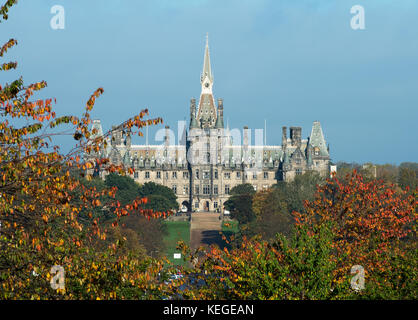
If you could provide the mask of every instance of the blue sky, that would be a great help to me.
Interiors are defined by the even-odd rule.
[[[209,33],[212,68],[215,77],[214,90],[215,98],[224,98],[224,114],[231,128],[263,128],[267,118],[267,144],[281,144],[281,126],[301,126],[304,139],[309,135],[313,121],[320,120],[334,161],[348,161],[398,164],[405,161],[418,161],[417,135],[418,113],[418,1],[414,0],[296,0],[51,0],[22,0],[11,10],[9,20],[0,24],[0,40],[4,42],[13,37],[19,41],[19,46],[9,51],[7,59],[19,61],[19,70],[1,74],[1,84],[23,75],[26,84],[45,79],[49,84],[42,97],[57,97],[56,109],[58,114],[82,113],[87,99],[96,88],[103,87],[106,91],[96,104],[93,117],[102,119],[105,130],[148,107],[152,116],[162,116],[166,124],[177,127],[177,120],[188,120],[190,97],[199,98],[205,36]],[[357,4],[365,6],[366,30],[352,30],[350,8]],[[64,30],[53,30],[50,26],[52,5],[64,5],[66,24]],[[156,133],[154,128],[149,131],[151,137]]]

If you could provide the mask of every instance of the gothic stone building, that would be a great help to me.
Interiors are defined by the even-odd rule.
[[[213,78],[210,61],[208,42],[206,42],[203,70],[201,77],[201,93],[197,108],[195,98],[190,101],[190,123],[183,133],[181,141],[178,145],[173,144],[171,132],[167,126],[163,145],[133,145],[129,136],[125,138],[115,127],[112,132],[113,136],[106,150],[102,149],[101,153],[92,156],[108,157],[114,164],[121,164],[136,169],[133,178],[140,184],[152,181],[169,187],[177,194],[179,206],[184,206],[193,211],[217,211],[222,210],[224,202],[228,199],[230,190],[237,185],[250,182],[256,190],[265,189],[279,181],[288,181],[309,170],[314,170],[323,175],[328,175],[330,158],[320,123],[315,120],[309,139],[302,139],[301,127],[290,127],[289,138],[287,128],[283,126],[281,146],[253,145],[249,142],[250,136],[248,127],[244,127],[242,139],[224,126],[223,109],[223,99],[217,99],[217,105],[213,94]],[[98,135],[103,133],[99,120],[94,120],[93,125],[98,131]]]

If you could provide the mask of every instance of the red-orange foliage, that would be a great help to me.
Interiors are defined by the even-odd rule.
[[[111,165],[107,159],[84,161],[83,155],[98,150],[105,144],[110,132],[101,137],[96,137],[95,132],[89,128],[91,123],[90,113],[96,101],[105,91],[100,87],[91,96],[86,105],[84,114],[80,117],[72,115],[57,117],[51,106],[56,99],[33,99],[34,94],[47,86],[45,81],[27,85],[20,79],[0,87],[0,279],[0,298],[38,298],[60,297],[49,286],[48,281],[50,277],[49,271],[52,265],[62,265],[66,271],[69,295],[65,298],[103,298],[116,297],[116,290],[123,285],[116,276],[116,282],[107,284],[103,281],[97,281],[101,277],[106,278],[105,269],[113,274],[130,273],[123,276],[122,280],[131,279],[133,287],[147,286],[151,281],[139,283],[144,277],[141,270],[147,270],[140,261],[118,256],[116,243],[111,246],[113,257],[106,253],[101,256],[90,246],[92,242],[105,238],[105,233],[99,229],[98,219],[91,219],[90,224],[93,232],[80,222],[79,215],[83,210],[91,211],[93,207],[106,207],[113,210],[118,218],[131,212],[144,215],[149,218],[162,216],[163,213],[143,209],[142,205],[147,203],[147,199],[139,198],[125,206],[121,206],[112,199],[110,203],[102,204],[100,200],[104,195],[114,198],[116,189],[98,191],[94,188],[85,187],[73,172],[87,172],[98,164],[102,170],[122,173],[131,172],[122,166]],[[144,119],[149,113],[146,109],[118,126],[126,133],[142,135],[141,130],[144,126],[162,123],[162,118]],[[58,146],[53,145],[52,137],[69,132],[77,142],[74,148],[66,154],[61,153]],[[12,38],[0,50],[0,58],[18,42]],[[14,62],[0,65],[0,71],[6,71],[17,66]],[[9,1],[9,4],[0,8],[0,14],[5,14],[14,1]],[[104,266],[99,271],[95,266],[99,261],[94,261],[95,253]],[[63,125],[67,125],[67,130],[63,132],[52,131]],[[82,292],[77,289],[79,285],[86,289]],[[40,276],[32,276],[33,272]],[[87,174],[86,179],[92,178]]]
[[[390,253],[399,249],[398,243],[416,230],[416,213],[417,199],[406,191],[397,189],[393,185],[389,186],[382,181],[374,180],[367,182],[355,170],[351,176],[347,176],[347,182],[342,182],[335,178],[328,180],[325,185],[319,186],[314,201],[305,203],[306,213],[295,213],[297,224],[317,225],[328,221],[332,222],[335,238],[333,244],[338,268],[336,272],[341,276],[348,274],[351,267],[357,264],[362,265],[367,273],[371,274],[375,270],[384,271],[386,264],[385,256]]]

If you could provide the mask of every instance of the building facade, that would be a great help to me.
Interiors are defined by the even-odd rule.
[[[200,98],[197,105],[195,99],[190,100],[190,123],[183,130],[179,144],[174,144],[173,134],[167,125],[165,129],[165,136],[163,145],[132,145],[130,137],[123,137],[122,133],[114,127],[112,131],[112,138],[101,152],[90,157],[108,157],[111,162],[134,168],[135,172],[132,177],[140,184],[151,181],[171,188],[177,194],[179,205],[194,211],[221,211],[231,189],[239,184],[248,183],[252,184],[255,190],[267,189],[278,181],[290,181],[297,175],[313,169],[326,177],[329,173],[330,158],[320,123],[316,121],[312,125],[311,135],[306,139],[302,139],[302,127],[282,128],[282,145],[272,146],[264,145],[261,138],[260,143],[251,144],[251,130],[246,127],[241,130],[231,130],[224,125],[223,108],[223,99],[214,99],[213,88],[214,80],[211,67],[208,41],[206,41],[203,69],[201,76],[201,89]],[[93,125],[99,135],[103,134],[100,120],[94,120]]]

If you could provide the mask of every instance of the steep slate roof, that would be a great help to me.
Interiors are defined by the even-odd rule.
[[[329,156],[321,126],[319,121],[315,121],[313,124],[311,134],[309,140],[309,146],[313,149],[317,146],[320,150],[320,155],[323,156]]]

